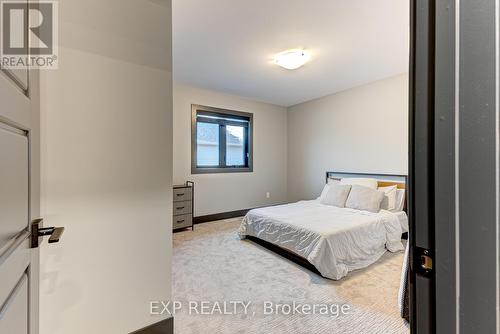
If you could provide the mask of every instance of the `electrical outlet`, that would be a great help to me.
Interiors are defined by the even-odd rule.
[[[266,194],[266,198],[269,199],[271,197],[270,192],[267,192]]]

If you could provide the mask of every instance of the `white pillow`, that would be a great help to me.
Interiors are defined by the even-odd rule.
[[[319,201],[323,200],[326,196],[330,187],[330,185],[328,184],[326,184],[323,189],[319,197],[318,198]]]
[[[326,195],[320,199],[320,204],[335,206],[340,208],[344,208],[351,189],[351,185],[347,185],[331,183]]]
[[[364,186],[372,189],[377,190],[378,186],[378,182],[376,179],[368,178],[342,178],[340,182],[344,184],[357,185]]]
[[[397,186],[395,184],[394,186],[380,187],[379,186],[378,190],[384,192],[385,195],[380,206],[381,209],[391,211],[396,209],[397,190]]]
[[[396,205],[394,211],[402,211],[404,210],[405,198],[406,193],[405,189],[399,189],[397,190],[396,201]]]
[[[368,211],[376,213],[380,211],[380,207],[381,203],[385,196],[384,192],[374,189],[358,185],[352,185],[352,187],[346,202],[346,207],[353,209]]]
[[[329,178],[327,183],[324,187],[320,195],[317,199],[317,200],[321,201],[326,195],[328,193],[329,187],[332,184],[340,184],[340,181],[330,178]]]

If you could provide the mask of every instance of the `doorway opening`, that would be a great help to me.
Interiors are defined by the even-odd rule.
[[[189,304],[194,299],[192,312],[178,312],[175,326],[180,332],[204,328],[211,331],[244,332],[274,331],[278,333],[315,331],[360,332],[409,333],[410,297],[405,251],[412,233],[409,220],[410,74],[410,2],[381,1],[376,8],[367,3],[348,3],[325,1],[314,5],[281,1],[238,4],[222,1],[216,6],[194,0],[173,2],[174,104],[174,183],[182,185],[193,181],[195,190],[189,202],[174,199],[174,207],[192,207],[191,211],[180,211],[174,219],[193,219],[194,229],[179,225],[174,234],[173,269],[173,299]],[[252,161],[252,170],[230,165],[235,151],[240,162]],[[312,310],[302,314],[290,314],[286,310],[296,304]],[[228,131],[228,126],[246,128],[241,124],[251,119],[251,131]],[[219,314],[220,305],[232,305],[231,314]],[[200,300],[205,301],[210,313],[202,315]],[[326,315],[318,309],[331,306]]]

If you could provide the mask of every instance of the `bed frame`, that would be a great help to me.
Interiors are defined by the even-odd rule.
[[[246,236],[246,240],[247,239],[285,258],[311,271],[320,276],[322,276],[315,266],[309,262],[309,261],[293,252],[276,245],[263,240],[256,237],[250,236]]]
[[[398,189],[406,189],[407,176],[403,175],[379,174],[356,173],[338,172],[326,172],[326,182],[327,184],[329,179],[339,180],[343,177],[366,177],[378,179],[378,183],[379,187],[397,185]],[[306,259],[293,252],[253,236],[247,236],[246,239],[251,241],[301,266],[320,276],[322,276],[315,266]],[[405,196],[404,211],[407,211],[407,196]],[[406,239],[408,236],[406,232],[402,237],[402,238]]]

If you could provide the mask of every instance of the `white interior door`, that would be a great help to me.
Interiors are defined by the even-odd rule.
[[[27,334],[38,334],[39,258],[38,248],[31,248],[31,220],[38,218],[39,210],[39,81],[37,71],[20,70],[12,71],[1,69],[0,74],[0,333]]]

